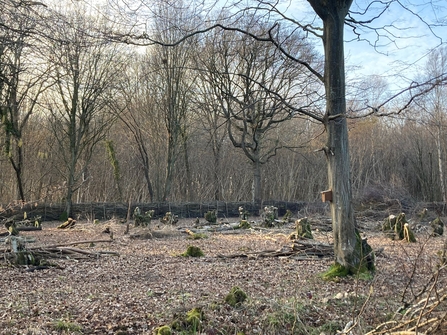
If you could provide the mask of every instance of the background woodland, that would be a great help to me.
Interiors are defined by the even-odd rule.
[[[82,3],[61,3],[58,8],[50,10],[45,6],[15,6],[16,2],[7,0],[1,15],[0,38],[0,108],[1,114],[0,203],[6,204],[15,200],[65,204],[69,198],[74,203],[107,202],[137,202],[264,201],[268,200],[316,201],[327,185],[325,129],[294,106],[305,106],[314,113],[324,115],[323,87],[272,45],[235,32],[214,31],[194,36],[175,46],[160,45],[140,46],[133,44],[114,43],[114,21],[107,17],[98,18]],[[413,94],[412,98],[402,97],[402,101],[412,101],[404,109],[398,100],[395,110],[389,105],[382,113],[393,117],[359,116],[358,111],[386,100],[395,94],[390,82],[379,76],[356,77],[354,69],[347,69],[348,116],[353,195],[356,200],[410,199],[421,201],[446,201],[445,179],[447,140],[447,87],[441,85],[425,94]],[[198,16],[165,2],[156,2],[157,19],[150,23],[160,40],[176,42],[193,26]],[[322,65],[322,58],[309,39],[285,28],[276,33],[286,36],[284,46],[289,54],[305,58],[315,69]],[[447,72],[447,49],[440,49],[428,58],[424,68],[415,68],[414,72],[421,80]],[[268,18],[254,15],[238,22],[241,29],[263,30]],[[168,29],[168,19],[178,21],[178,30]]]

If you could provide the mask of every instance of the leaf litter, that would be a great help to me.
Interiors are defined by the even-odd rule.
[[[294,229],[290,226],[279,229],[251,229],[228,233],[224,231],[207,234],[208,238],[192,240],[180,229],[173,227],[132,228],[129,235],[125,234],[126,226],[114,220],[98,224],[78,222],[75,228],[66,231],[57,229],[55,224],[38,232],[23,232],[20,236],[33,236],[39,246],[69,243],[75,248],[101,255],[97,257],[77,259],[66,254],[51,260],[57,266],[33,271],[0,263],[0,286],[3,297],[0,301],[0,334],[153,334],[157,327],[172,324],[174,320],[197,307],[204,313],[197,330],[187,330],[192,334],[334,334],[342,331],[350,321],[356,322],[351,334],[365,334],[374,330],[379,324],[389,321],[397,311],[427,286],[427,281],[439,262],[439,251],[443,249],[444,238],[419,237],[418,242],[410,244],[390,240],[374,229],[365,232],[374,250],[382,250],[376,259],[377,273],[372,279],[342,278],[336,281],[324,281],[318,276],[333,263],[332,256],[305,258],[283,252],[293,249],[287,237]],[[247,300],[235,308],[225,303],[225,297],[235,285],[247,294]],[[204,257],[179,257],[191,244],[203,250]],[[319,231],[314,233],[315,241],[326,245],[331,243],[331,232]],[[103,233],[105,226],[113,232],[113,242],[100,242],[108,236]],[[194,224],[192,220],[182,219],[177,226],[190,227]],[[436,279],[438,284],[446,286],[446,276]],[[79,245],[74,242],[90,240],[99,242]],[[174,334],[189,334],[184,330],[174,330]],[[445,330],[443,323],[434,333]],[[375,227],[377,223],[372,221],[369,227]],[[140,234],[140,238],[129,237]]]

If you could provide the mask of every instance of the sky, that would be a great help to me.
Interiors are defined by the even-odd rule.
[[[346,66],[348,79],[363,76],[379,76],[388,80],[391,89],[397,91],[406,86],[422,71],[429,51],[443,43],[447,43],[447,0],[383,0],[379,1],[367,0],[354,0],[351,9],[351,13],[361,12],[368,8],[366,15],[353,14],[354,19],[367,20],[376,15],[383,9],[383,3],[393,3],[370,26],[379,30],[364,29],[359,31],[361,35],[359,40],[350,27],[345,28],[345,48]],[[319,20],[307,0],[279,0],[280,6],[286,15],[295,19],[300,22],[311,22],[320,26]],[[104,2],[108,0],[82,0],[93,7]],[[234,2],[236,0],[218,0],[216,7],[224,6]],[[430,23],[437,22],[442,25],[431,31],[423,21]],[[323,54],[322,41],[316,40],[317,49]],[[372,46],[380,34],[376,47]],[[137,4],[142,0],[131,0]],[[115,0],[113,2],[120,2],[120,0]],[[148,4],[151,0],[145,0]]]
[[[349,75],[375,75],[387,78],[391,89],[396,91],[408,85],[423,68],[431,49],[439,47],[441,43],[447,43],[447,0],[400,0],[399,2],[395,2],[383,12],[379,19],[375,20],[370,26],[374,28],[387,28],[378,30],[362,30],[359,40],[350,27],[346,26],[345,31],[345,46],[346,68]],[[306,0],[292,0],[287,10],[287,14],[302,22],[304,20],[311,21],[316,19],[314,12]],[[355,19],[366,20],[378,14],[384,8],[381,1],[379,6],[371,7],[366,15],[353,14]],[[367,5],[374,2],[370,0],[354,0],[350,12],[363,12]],[[445,26],[434,27],[431,31],[423,21],[432,23],[437,22]],[[406,5],[407,10],[398,4]],[[322,51],[321,43],[318,50]],[[376,47],[372,46],[377,42]]]

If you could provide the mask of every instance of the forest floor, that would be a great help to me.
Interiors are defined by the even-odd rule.
[[[162,226],[155,221],[150,228],[130,227],[129,234],[125,234],[126,225],[114,220],[98,223],[78,222],[73,229],[59,230],[54,222],[43,222],[41,231],[21,232],[20,236],[35,237],[34,247],[40,245],[45,246],[81,241],[108,240],[111,236],[103,232],[108,228],[113,234],[113,241],[80,244],[73,247],[93,253],[97,251],[117,252],[93,257],[79,254],[83,257],[65,256],[50,260],[57,266],[41,269],[13,267],[0,259],[0,334],[154,334],[157,327],[167,325],[174,328],[172,334],[302,334],[327,335],[340,333],[349,322],[353,320],[352,334],[380,334],[380,329],[372,332],[379,325],[390,320],[413,319],[406,328],[427,319],[445,317],[447,306],[445,300],[427,317],[418,317],[444,294],[447,281],[445,266],[439,271],[440,253],[445,247],[445,237],[432,238],[426,233],[417,233],[417,243],[389,240],[378,230],[383,220],[365,219],[360,222],[362,234],[377,253],[375,275],[371,278],[348,277],[326,282],[319,276],[333,264],[333,257],[312,258],[306,259],[291,256],[277,257],[256,257],[256,252],[279,249],[291,243],[287,236],[294,231],[294,222],[273,230],[258,228],[207,233],[206,238],[193,240],[182,228],[194,226],[194,219],[183,219],[175,226]],[[248,299],[234,308],[225,302],[225,297],[235,285],[246,293]],[[179,256],[191,245],[199,247],[204,253],[204,257],[187,257]],[[315,240],[324,243],[332,243],[332,232],[313,231]],[[425,302],[415,315],[409,316],[404,313],[422,298]],[[442,323],[427,333],[434,334],[447,334],[447,322]],[[129,237],[146,230],[154,233],[137,239]],[[195,307],[199,322],[186,318]],[[311,223],[320,226],[326,221],[321,218],[312,218]],[[251,257],[221,257],[232,255],[246,255]],[[426,299],[429,293],[432,299]]]

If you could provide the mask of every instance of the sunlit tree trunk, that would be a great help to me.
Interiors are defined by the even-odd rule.
[[[326,150],[329,188],[332,192],[332,199],[330,203],[334,240],[335,261],[339,264],[354,272],[359,268],[362,262],[362,244],[356,230],[356,225],[353,211],[350,169],[350,161],[346,113],[344,51],[344,42],[343,37],[344,21],[353,0],[339,0],[330,2],[323,0],[308,0],[323,22],[323,40],[325,57],[324,80],[326,95],[326,106],[325,125],[328,136]]]
[[[441,193],[443,200],[443,202],[447,202],[446,187],[445,189],[444,174],[443,167],[444,163],[442,155],[442,151],[441,147],[442,143],[441,140],[442,130],[442,126],[443,125],[439,124],[437,129],[436,140],[437,153],[438,163],[438,167],[439,177],[440,181]]]

